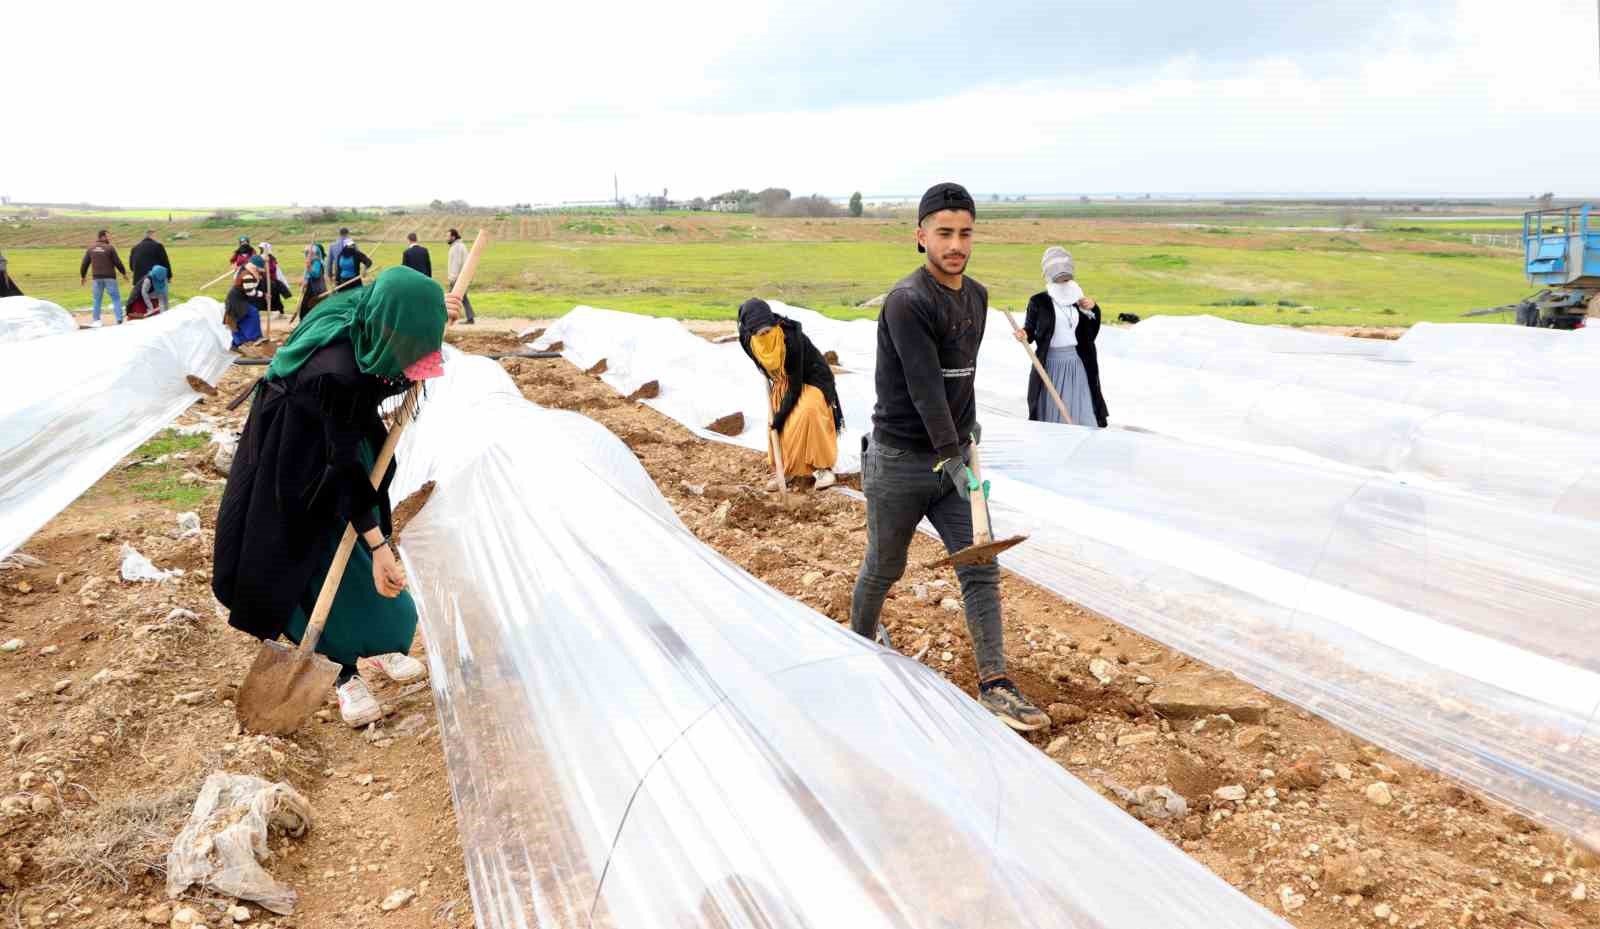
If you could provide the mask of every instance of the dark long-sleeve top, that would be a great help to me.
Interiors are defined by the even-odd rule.
[[[129,263],[131,276],[136,283],[143,279],[153,267],[159,265],[168,268],[170,282],[173,268],[164,245],[155,239],[147,237],[136,244],[130,251]]]
[[[820,390],[833,413],[836,430],[843,428],[843,415],[833,374],[825,359],[806,335],[797,321],[780,316],[778,324],[784,335],[784,365],[786,380],[785,392],[773,417],[774,428],[781,432],[782,427],[798,402],[803,386],[812,385]],[[741,332],[739,339],[741,347],[760,371],[772,381],[765,368],[755,356],[751,347],[749,334]]]
[[[979,282],[966,277],[959,292],[941,285],[924,266],[895,285],[887,296],[878,319],[873,440],[910,451],[935,452],[941,458],[954,458],[968,441],[976,420],[975,377],[977,357],[987,318],[988,292]]]
[[[404,251],[402,257],[402,264],[415,270],[427,277],[432,277],[430,253],[427,248],[419,244],[414,244]]]
[[[114,279],[119,272],[126,277],[127,272],[115,247],[108,242],[98,241],[86,250],[80,266],[80,278],[87,276],[92,266],[94,279]]]
[[[1074,333],[1076,341],[1076,352],[1084,369],[1090,390],[1093,407],[1098,426],[1104,428],[1108,421],[1108,409],[1102,393],[1095,342],[1105,310],[1103,306],[1097,304],[1094,313],[1080,311]],[[1047,361],[1057,321],[1055,305],[1048,292],[1040,292],[1031,297],[1027,306],[1024,329],[1029,341],[1035,343],[1035,352],[1041,365]],[[1028,406],[1030,419],[1036,419],[1043,385],[1037,371],[1033,369],[1030,373],[1028,388]]]
[[[362,446],[370,457],[381,447],[387,434],[377,412],[380,402],[404,389],[359,372],[350,342],[342,340],[319,349],[295,374],[277,381],[262,381],[256,390],[217,515],[212,591],[231,612],[230,625],[267,640],[281,634],[317,565],[317,544],[333,527],[351,522],[360,533],[378,526],[386,536],[392,531],[387,489],[396,469],[392,462],[377,490],[372,485]]]

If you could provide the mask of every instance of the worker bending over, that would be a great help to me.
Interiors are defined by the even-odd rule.
[[[812,474],[817,490],[831,487],[836,481],[833,471],[837,458],[837,435],[844,422],[831,369],[797,322],[774,313],[766,302],[753,297],[740,306],[738,317],[739,342],[768,382],[771,414],[770,429],[778,435],[786,478]],[[768,490],[779,491],[779,478],[774,476]]]

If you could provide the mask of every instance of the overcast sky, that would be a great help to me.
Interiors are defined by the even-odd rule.
[[[1482,193],[1600,195],[1600,43],[1596,0],[1142,0],[932,0],[910,2],[735,0],[672,4],[431,2],[218,5],[169,1],[137,8],[91,2],[11,3],[5,11],[0,192],[23,201],[78,201],[131,206],[411,203],[458,198],[481,204],[605,199],[618,173],[623,195],[668,191],[676,198],[771,185],[831,195],[916,193],[935,180],[958,179],[977,192],[1217,192]]]

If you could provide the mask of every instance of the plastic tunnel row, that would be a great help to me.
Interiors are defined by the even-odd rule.
[[[996,526],[1032,537],[1001,560],[1016,573],[1181,651],[1217,665],[1354,731],[1572,831],[1600,838],[1600,639],[1593,635],[1593,618],[1600,613],[1600,584],[1587,562],[1600,547],[1600,522],[1562,517],[1321,460],[1248,445],[1202,445],[1126,429],[1093,430],[1036,423],[992,412],[982,419]],[[607,359],[606,380],[624,393],[656,378],[660,394],[647,402],[703,435],[763,449],[762,381],[736,345],[718,345],[624,314],[579,308],[543,336],[564,342],[568,358],[585,368]],[[854,338],[838,338],[830,329],[861,329],[863,322],[816,325],[819,348],[835,348],[850,372],[837,375],[848,430],[869,429],[872,398],[871,358]],[[699,428],[731,407],[745,411],[747,429],[732,439]],[[980,402],[994,390],[981,371],[1001,345],[986,346],[980,366]],[[859,440],[847,435],[840,449],[859,452]],[[623,337],[648,325],[650,337]],[[797,311],[809,332],[814,316]]]
[[[169,424],[199,396],[185,378],[191,375],[214,385],[231,362],[229,333],[221,323],[222,305],[209,298],[197,297],[154,318],[132,325],[0,343],[0,393],[7,405],[0,423],[0,557],[6,556],[157,431]]]
[[[699,541],[678,520],[626,446],[599,425],[577,414],[544,410],[522,399],[498,365],[451,351],[418,421],[401,442],[395,500],[433,480],[433,496],[405,532],[403,550],[421,612],[475,909],[485,929],[534,926],[793,927],[1071,927],[1103,929],[1285,927],[1281,922],[1063,771],[929,669],[864,640],[756,580]]]
[[[70,313],[53,303],[26,296],[0,297],[0,344],[18,342],[76,331],[77,325]]]

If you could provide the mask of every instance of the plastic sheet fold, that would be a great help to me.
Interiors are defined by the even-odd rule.
[[[1554,514],[1480,493],[1387,475],[1318,455],[1239,441],[1190,442],[1128,429],[1097,430],[1035,423],[1019,418],[1019,387],[1002,361],[984,370],[1001,348],[1027,364],[1009,332],[991,319],[977,382],[998,531],[1030,533],[1030,541],[1001,557],[1006,568],[1155,639],[1223,668],[1424,764],[1454,775],[1549,822],[1600,841],[1600,640],[1594,633],[1600,590],[1591,555],[1600,549],[1600,521]],[[774,308],[797,317],[822,348],[836,348],[849,372],[838,375],[847,418],[866,426],[871,401],[871,362],[860,336],[872,323],[827,321],[805,311]],[[708,366],[670,371],[649,357],[647,343],[629,355],[637,378],[663,371],[660,409],[673,416],[670,392],[685,380],[707,396],[761,388],[758,374]],[[609,314],[599,326],[592,312],[550,331],[568,347],[599,355],[616,352],[609,335],[625,328],[625,314]],[[1373,366],[1369,355],[1342,362]],[[722,369],[738,378],[717,384]]]
[[[0,558],[12,551],[128,454],[179,415],[200,396],[185,381],[189,374],[214,385],[231,362],[228,331],[221,323],[222,305],[213,299],[198,296],[157,317],[118,327],[50,336],[0,345]]]
[[[18,342],[76,331],[77,325],[70,313],[54,303],[27,296],[0,297],[0,344]]]
[[[524,402],[498,365],[452,352],[398,453],[395,500],[434,480],[432,498],[406,530],[402,546],[424,629],[478,924],[488,929],[535,926],[660,927],[1071,927],[1103,929],[1277,927],[1285,925],[1063,771],[929,669],[866,641],[758,581],[697,540],[677,519],[625,445],[590,419]]]

